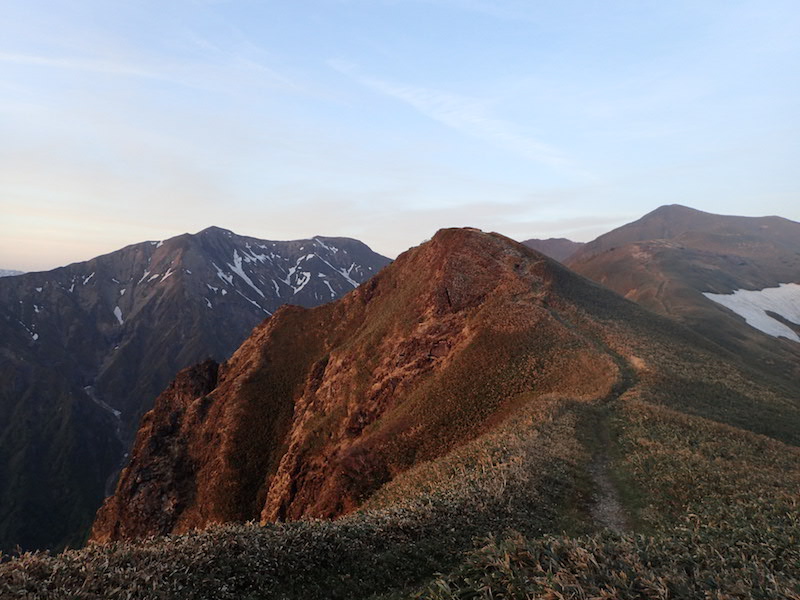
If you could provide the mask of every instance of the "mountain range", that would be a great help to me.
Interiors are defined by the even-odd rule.
[[[488,432],[522,404],[557,403],[565,399],[587,403],[609,402],[625,393],[645,393],[641,380],[666,380],[669,370],[662,355],[669,353],[683,358],[670,361],[691,393],[700,393],[694,361],[717,366],[719,376],[734,369],[708,340],[670,321],[659,317],[503,236],[464,229],[440,231],[431,241],[404,254],[366,284],[339,301],[310,310],[286,306],[267,321],[223,364],[205,363],[181,373],[142,422],[131,459],[114,494],[98,514],[91,538],[102,542],[184,532],[214,523],[338,517],[354,510],[398,476]],[[776,423],[769,432],[797,442],[798,434]],[[747,395],[731,405],[731,411],[748,407],[754,400]],[[800,407],[795,407],[789,421],[800,423]],[[724,385],[715,395],[733,392]]]
[[[99,504],[110,489],[142,415],[151,408],[154,399],[180,369],[209,358],[220,361],[229,356],[256,325],[286,302],[310,307],[342,296],[389,262],[355,239],[318,237],[290,242],[275,242],[237,235],[213,226],[194,235],[186,234],[162,241],[139,243],[91,260],[50,271],[0,278],[0,424],[0,548],[38,548],[80,544]]]
[[[797,384],[799,343],[792,336],[800,322],[793,284],[800,282],[798,223],[775,217],[753,218],[720,216],[668,205],[580,247],[549,239],[542,246],[559,260],[498,234],[467,228],[442,230],[339,298],[321,305],[267,307],[251,294],[247,297],[269,313],[230,355],[199,361],[179,372],[141,419],[128,461],[93,522],[89,546],[57,555],[27,554],[0,565],[0,594],[92,598],[459,598],[502,597],[685,598],[792,598],[800,587],[800,519],[800,389]],[[263,291],[269,280],[245,269],[244,249],[239,245],[213,257],[210,276]],[[124,323],[132,311],[108,302],[103,307]],[[115,408],[100,394],[76,406]],[[172,280],[164,262],[154,280]],[[30,340],[40,329],[22,320]],[[111,411],[98,412],[113,425]]]

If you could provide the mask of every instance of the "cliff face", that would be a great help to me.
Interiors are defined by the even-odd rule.
[[[189,530],[215,522],[333,517],[352,511],[382,485],[413,465],[438,456],[488,430],[521,403],[563,396],[585,401],[607,397],[624,378],[618,354],[607,345],[613,335],[604,320],[612,313],[622,324],[635,306],[560,267],[557,263],[502,236],[464,229],[440,231],[430,242],[406,252],[380,274],[335,303],[312,309],[284,306],[260,326],[217,372],[210,363],[184,372],[157,400],[155,409],[144,417],[129,466],[123,473],[116,492],[100,510],[91,535],[96,542]]]

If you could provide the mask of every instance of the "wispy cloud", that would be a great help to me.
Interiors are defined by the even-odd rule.
[[[78,57],[56,57],[0,51],[0,63],[16,65],[48,68],[110,76],[129,77],[165,82],[200,89],[227,89],[230,78],[237,73],[247,75],[251,84],[259,83],[287,89],[299,88],[292,80],[254,58],[247,55],[221,51],[217,48],[210,47],[206,49],[215,53],[207,60],[188,61],[177,63],[169,63],[154,67],[141,63]]]
[[[511,151],[532,161],[554,167],[564,167],[569,165],[569,161],[561,151],[544,142],[518,132],[519,128],[508,122],[493,116],[484,102],[478,99],[432,89],[397,83],[362,75],[354,65],[340,60],[331,60],[327,63],[336,70],[370,89],[408,104],[422,114],[452,129]]]
[[[156,79],[164,79],[164,76],[156,72],[130,65],[104,60],[77,58],[60,58],[4,52],[0,52],[0,62],[28,66],[36,66],[79,71]]]

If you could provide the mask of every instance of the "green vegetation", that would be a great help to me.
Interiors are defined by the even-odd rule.
[[[116,543],[58,555],[27,554],[0,568],[0,596],[40,598],[414,598],[800,598],[800,451],[769,438],[644,402],[630,395],[603,408],[570,402],[528,402],[499,428],[444,457],[415,467],[383,488],[360,512],[336,521],[303,521],[287,524],[228,526],[203,532],[151,540],[141,544]],[[597,439],[584,447],[577,441],[597,417],[609,420],[616,483],[636,487],[635,523],[646,533],[621,535],[595,528],[585,510],[592,489],[584,471]]]
[[[308,399],[333,381],[343,384],[324,411],[317,405],[304,423],[303,451],[341,460],[348,482],[342,488],[362,503],[360,510],[334,521],[304,520],[291,523],[229,525],[183,535],[90,547],[57,555],[26,554],[0,565],[0,597],[107,599],[126,598],[321,598],[430,598],[665,599],[800,598],[800,412],[795,383],[739,365],[711,343],[670,321],[653,315],[551,265],[529,288],[510,277],[502,293],[474,300],[471,286],[449,278],[446,298],[424,303],[413,320],[397,320],[392,313],[413,313],[379,297],[384,288],[366,289],[346,299],[357,307],[316,309],[306,322],[288,308],[272,341],[255,339],[253,359],[271,367],[257,370],[242,386],[246,406],[226,422],[241,443],[231,480],[245,487],[254,514],[261,502],[256,494],[275,464],[263,461],[249,480],[234,471],[279,455],[277,432],[299,413],[283,400],[309,390]],[[364,455],[349,454],[355,445],[334,446],[324,455],[329,438],[348,425],[340,398],[372,412],[364,420]],[[477,302],[466,319],[460,312],[436,316],[437,302]],[[282,411],[266,435],[257,425],[275,405]],[[450,344],[439,369],[429,367],[442,339]],[[336,323],[328,341],[315,334],[326,321]],[[539,283],[556,287],[558,293],[541,301]],[[382,459],[383,481],[374,476],[379,470],[362,456]],[[544,261],[520,265],[512,255],[512,267],[536,270]],[[216,486],[221,473],[211,468],[206,480]],[[400,285],[388,269],[389,290]],[[383,401],[398,403],[388,412],[378,405]]]

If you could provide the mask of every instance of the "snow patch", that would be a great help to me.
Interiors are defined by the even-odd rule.
[[[142,276],[138,282],[137,283],[137,284],[142,283],[145,279],[150,273],[150,271],[149,270],[145,270]]]
[[[330,283],[327,279],[323,279],[323,281],[327,286],[330,291],[331,298],[333,298],[335,297],[335,293]]]
[[[35,288],[37,292],[41,292],[43,288],[41,287],[37,287]]]
[[[208,308],[213,308],[211,301],[207,298],[205,296],[204,299],[206,302]]]
[[[148,282],[148,283],[161,276],[162,275],[157,273],[149,277]]]
[[[788,321],[800,325],[800,285],[793,283],[781,284],[776,288],[767,288],[760,290],[749,290],[739,289],[730,294],[724,294],[702,293],[705,297],[729,309],[745,319],[747,324],[773,337],[783,337],[800,343],[800,336],[788,326],[767,314],[767,310],[777,314]]]
[[[269,315],[272,315],[272,313],[264,308],[256,302],[243,294],[238,290],[235,290],[240,296]]]
[[[234,258],[234,264],[232,265],[228,263],[228,267],[241,278],[263,298],[264,294],[252,281],[244,271],[242,267],[242,259],[237,250],[234,250],[233,260]]]
[[[232,285],[233,280],[233,276],[229,274],[223,272],[216,264],[217,263],[212,262],[213,267],[216,269],[216,273],[217,277],[226,282],[227,284]]]
[[[83,285],[85,285],[92,279],[95,274],[95,272],[92,272],[89,276],[84,278]]]
[[[330,252],[335,254],[339,250],[337,247],[331,246],[326,245],[320,238],[316,237],[313,238],[314,243],[318,244]]]
[[[173,272],[172,267],[169,267],[167,272],[163,275],[160,281],[161,282],[165,281],[165,280],[173,274],[174,274],[174,270]]]
[[[163,241],[159,241],[157,242],[155,247],[158,248],[159,248],[163,245]]]
[[[123,296],[125,294],[126,290],[126,288],[122,288],[124,289],[121,289],[119,293],[120,293],[120,296]]]
[[[120,411],[113,408],[103,401],[96,396],[93,386],[85,386],[84,389],[87,394],[92,401],[99,406],[105,410],[113,415],[116,420],[120,419],[122,413]]]
[[[301,271],[298,276],[296,282],[297,280],[297,286],[292,286],[295,294],[299,293],[308,283],[311,279],[311,272],[303,272]]]
[[[120,325],[122,325],[124,321],[123,322],[123,317],[122,312],[119,306],[116,306],[113,312]]]

